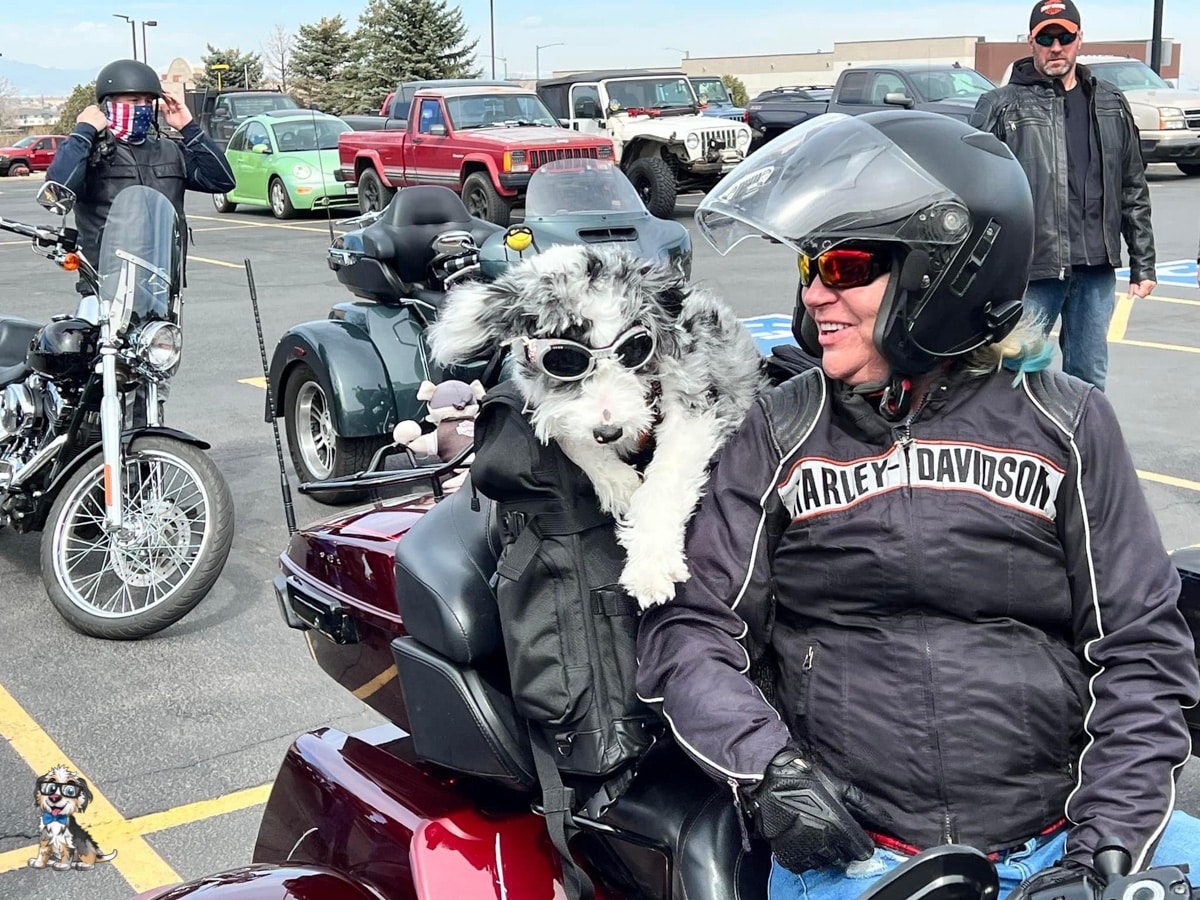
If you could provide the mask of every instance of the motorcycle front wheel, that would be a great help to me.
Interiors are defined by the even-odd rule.
[[[153,634],[179,621],[204,598],[221,573],[231,548],[234,526],[233,502],[223,476],[206,454],[193,445],[159,435],[133,439],[125,454],[123,478],[124,526],[120,535],[111,534],[105,524],[104,467],[100,455],[88,461],[68,480],[51,508],[41,542],[41,569],[44,585],[55,608],[74,629],[94,637],[118,640],[137,639]]]

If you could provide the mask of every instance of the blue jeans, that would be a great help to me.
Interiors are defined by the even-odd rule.
[[[800,875],[791,872],[773,861],[767,900],[855,900],[879,878],[909,857],[877,848],[871,860],[853,863],[845,870],[836,867],[810,871]],[[1066,838],[1065,829],[1041,843],[1032,840],[1025,847],[1008,853],[996,863],[1000,883],[1000,894],[997,900],[1002,900],[1021,882],[1034,873],[1055,864],[1062,856]],[[1175,811],[1154,854],[1153,865],[1190,864],[1193,880],[1200,871],[1200,820],[1181,812]]]
[[[1026,312],[1040,315],[1047,335],[1061,314],[1062,320],[1059,341],[1062,352],[1064,371],[1093,384],[1103,391],[1105,386],[1108,364],[1107,336],[1115,305],[1115,269],[1105,266],[1076,268],[1064,279],[1041,279],[1029,282],[1024,298]]]

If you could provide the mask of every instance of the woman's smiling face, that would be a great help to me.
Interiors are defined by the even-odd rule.
[[[891,367],[875,346],[873,336],[877,316],[890,276],[886,273],[860,287],[840,289],[828,287],[818,276],[802,292],[802,303],[818,328],[822,367],[829,377],[853,386],[882,381],[888,376]]]

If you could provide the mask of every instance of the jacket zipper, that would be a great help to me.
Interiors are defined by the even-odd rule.
[[[1065,274],[1069,257],[1069,225],[1067,213],[1069,206],[1069,176],[1065,169],[1066,163],[1066,145],[1065,134],[1060,137],[1060,130],[1064,124],[1065,116],[1065,98],[1054,94],[1052,100],[1052,138],[1055,150],[1056,172],[1055,184],[1057,221],[1059,225],[1059,280],[1065,280]],[[1067,236],[1064,241],[1064,230]]]
[[[938,769],[937,777],[940,796],[943,806],[942,836],[945,843],[950,844],[957,842],[952,817],[950,813],[946,791],[946,778],[938,726],[935,694],[933,656],[928,634],[927,620],[924,614],[920,614],[921,632],[925,662],[926,689],[929,693],[927,706],[930,717],[930,728],[933,738],[934,748]]]
[[[1102,220],[1101,222],[1102,238],[1108,262],[1112,261],[1114,255],[1109,245],[1108,214],[1108,192],[1105,188],[1104,179],[1105,172],[1104,159],[1103,130],[1096,109],[1096,99],[1095,90],[1093,89],[1090,100],[1090,125],[1095,128],[1097,147],[1100,159]],[[1086,250],[1086,237],[1085,239],[1085,252]]]
[[[921,400],[901,424],[893,429],[896,442],[902,449],[905,461],[905,475],[909,494],[911,497],[912,486],[909,450],[913,442],[911,427],[913,422],[924,408],[933,389],[931,384]]]
[[[806,717],[807,711],[809,688],[811,678],[810,674],[814,664],[815,645],[809,644],[802,664],[800,676],[801,680],[797,702],[797,716],[801,718]]]

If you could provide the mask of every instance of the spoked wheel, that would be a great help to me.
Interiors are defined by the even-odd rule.
[[[345,437],[338,434],[329,399],[312,369],[302,364],[287,382],[284,410],[286,431],[290,454],[298,475],[302,481],[311,482],[353,474],[366,468],[375,452],[386,442],[386,436]],[[366,497],[364,491],[336,491],[310,495],[315,501],[328,504],[350,503]]]
[[[155,633],[180,620],[204,598],[221,573],[231,547],[234,523],[233,503],[221,472],[199,448],[170,438],[151,436],[134,439],[126,453],[123,471],[123,528],[114,534],[105,523],[105,484],[103,460],[97,455],[70,478],[51,509],[41,547],[41,574],[51,601],[67,622],[85,634],[106,639],[136,639]]]

